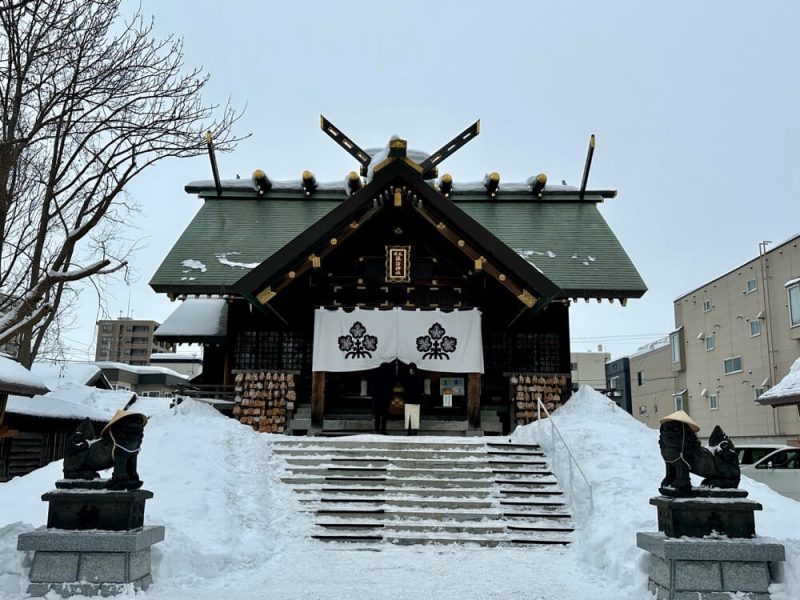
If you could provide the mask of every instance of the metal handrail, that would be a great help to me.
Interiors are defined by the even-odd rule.
[[[540,399],[537,398],[537,425],[541,431],[542,410],[548,418],[551,428],[551,444],[553,448],[553,471],[555,471],[555,463],[557,456],[555,445],[554,430],[557,434],[567,452],[570,460],[569,465],[569,486],[571,494],[573,487],[573,462],[586,486],[588,492],[589,508],[589,512],[593,512],[593,493],[591,484],[578,463],[560,431],[555,424],[550,414]]]

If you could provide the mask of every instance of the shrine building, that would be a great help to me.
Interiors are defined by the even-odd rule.
[[[647,287],[598,209],[617,192],[586,188],[594,145],[592,137],[581,186],[552,185],[542,173],[520,183],[505,183],[496,172],[475,183],[463,183],[437,171],[445,158],[479,134],[478,122],[432,155],[409,150],[405,140],[393,138],[385,149],[363,151],[323,117],[322,129],[360,163],[342,182],[321,183],[307,170],[298,181],[273,181],[260,169],[249,179],[220,180],[209,140],[214,180],[190,182],[184,190],[203,199],[200,210],[166,256],[150,282],[151,288],[181,303],[155,334],[163,342],[204,344],[203,375],[196,393],[224,390],[236,417],[260,431],[331,435],[371,431],[375,368],[392,361],[397,378],[390,410],[390,431],[403,432],[403,368],[413,362],[425,377],[421,432],[472,435],[504,433],[536,418],[538,399],[551,411],[565,401],[570,390],[569,304],[582,300],[625,302],[642,296]]]

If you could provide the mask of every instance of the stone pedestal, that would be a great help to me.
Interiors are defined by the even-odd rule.
[[[681,497],[659,496],[650,499],[650,503],[658,508],[658,528],[669,537],[679,537],[683,536],[702,537],[714,534],[720,534],[735,538],[750,538],[755,536],[754,510],[762,510],[762,505],[757,502],[746,499],[747,492],[743,490],[726,491],[726,495],[716,494],[703,497]]]
[[[786,559],[783,545],[751,539],[701,538],[671,538],[662,533],[638,532],[636,545],[650,554],[649,588],[658,600],[727,600],[733,592],[747,592],[749,600],[769,600],[768,587],[773,580],[773,564]]]
[[[95,529],[119,531],[137,529],[143,527],[144,521],[145,501],[153,497],[153,493],[147,490],[115,491],[106,489],[78,488],[72,486],[69,480],[62,480],[56,483],[56,489],[42,495],[42,500],[49,503],[47,527],[60,529],[79,530]]]
[[[108,480],[61,480],[56,483],[56,489],[46,493],[41,498],[49,504],[47,527],[18,536],[18,550],[34,551],[28,591],[32,596],[43,596],[53,591],[65,598],[74,595],[95,596],[109,596],[119,593],[132,584],[135,589],[146,589],[152,581],[150,547],[164,539],[165,531],[163,526],[144,526],[145,501],[153,497],[152,492],[145,490],[120,491],[107,489]]]
[[[64,597],[75,595],[96,596],[108,596],[121,592],[124,587],[132,583],[135,589],[146,589],[152,581],[151,572],[150,547],[164,539],[164,526],[148,526],[135,531],[74,531],[43,528],[18,536],[18,550],[35,551],[30,573],[30,585],[27,592],[33,596],[43,596],[52,590]]]

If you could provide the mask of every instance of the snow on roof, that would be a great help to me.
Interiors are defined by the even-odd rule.
[[[101,373],[101,369],[95,364],[89,363],[65,362],[37,361],[32,366],[31,372],[42,379],[50,390],[54,390],[67,383],[86,385],[93,381]]]
[[[629,359],[636,358],[657,350],[659,350],[665,347],[670,345],[670,340],[669,336],[668,336],[655,341],[644,345],[639,347],[637,351],[627,356]]]
[[[228,304],[225,299],[217,298],[189,298],[180,305],[155,332],[155,336],[159,338],[196,338],[225,337],[227,330]]]
[[[756,400],[760,403],[765,404],[800,403],[800,356],[792,365],[789,372],[780,382],[764,393]]]
[[[47,392],[49,388],[41,378],[34,374],[14,360],[6,356],[0,355],[0,391],[28,396]]]
[[[117,410],[124,408],[134,395],[131,391],[102,390],[92,387],[78,384],[66,383],[54,391],[28,399],[17,396],[9,396],[7,408],[7,413],[44,418],[79,419],[89,418],[94,421],[108,422]],[[129,410],[140,412],[149,416],[161,410],[169,410],[170,398],[145,398],[139,397]]]
[[[115,411],[124,407],[131,398],[132,393],[128,391],[118,391],[104,390],[82,385],[68,383],[63,385],[54,391],[28,399],[17,396],[9,396],[7,408],[7,412],[21,415],[46,418],[79,419],[88,418],[94,421],[108,421],[113,415]]]
[[[156,361],[166,361],[181,362],[185,361],[187,362],[202,361],[202,357],[196,354],[187,352],[183,353],[176,353],[166,352],[164,353],[151,353],[150,358],[151,362]]]
[[[796,278],[786,282],[784,285],[784,287],[788,287],[798,283],[800,283],[800,278]]]
[[[97,361],[95,364],[102,369],[115,369],[125,371],[139,375],[148,374],[161,374],[173,376],[182,379],[188,379],[188,377],[166,367],[154,366],[145,366],[131,365],[124,363],[109,361]]]

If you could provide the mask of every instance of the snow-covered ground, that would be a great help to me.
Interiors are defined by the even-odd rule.
[[[659,453],[656,434],[589,388],[583,388],[553,417],[593,486],[594,511],[588,514],[588,498],[575,470],[572,499],[579,527],[574,544],[566,548],[387,547],[378,552],[310,541],[311,518],[300,511],[294,494],[279,481],[284,467],[270,450],[276,436],[256,433],[203,404],[187,401],[175,409],[151,407],[139,469],[154,498],[148,503],[146,521],[167,526],[166,540],[153,548],[154,585],[145,593],[124,595],[151,600],[232,598],[243,599],[279,598],[283,600],[394,599],[479,600],[495,598],[625,600],[648,600],[642,552],[635,547],[635,531],[656,531],[656,509],[648,504],[664,473]],[[61,462],[0,485],[0,599],[7,600],[25,597],[30,556],[16,550],[16,535],[45,523],[47,506],[38,499],[60,476]],[[779,496],[761,484],[744,479],[742,486],[766,508],[755,516],[758,534],[780,540],[788,549],[784,583],[773,585],[773,600],[800,598],[800,503]],[[515,432],[516,440],[535,440],[551,448],[550,427],[534,423]],[[556,443],[556,468],[563,486],[568,487],[569,472],[564,452]]]

